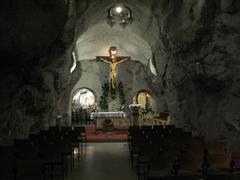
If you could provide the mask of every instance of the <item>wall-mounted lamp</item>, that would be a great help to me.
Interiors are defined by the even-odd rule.
[[[195,64],[196,70],[196,74],[199,75],[203,75],[204,73],[204,71],[203,66],[201,62],[196,62]]]

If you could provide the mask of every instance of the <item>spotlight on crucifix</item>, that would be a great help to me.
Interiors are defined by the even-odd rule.
[[[117,54],[117,48],[115,47],[110,47],[109,50],[109,52],[111,59],[115,59]]]
[[[117,24],[121,25],[124,29],[128,24],[131,24],[133,20],[132,15],[131,9],[129,7],[122,5],[116,5],[112,7],[108,10],[108,12],[107,21],[110,26],[114,26],[113,25]]]
[[[114,89],[115,89],[116,85],[116,79],[117,71],[117,67],[116,69],[117,64],[124,62],[131,59],[129,58],[131,57],[123,56],[117,56],[117,48],[114,46],[113,46],[109,48],[109,55],[111,56],[107,57],[109,56],[97,56],[96,59],[99,60],[103,61],[109,64],[110,66],[110,74],[111,88]]]

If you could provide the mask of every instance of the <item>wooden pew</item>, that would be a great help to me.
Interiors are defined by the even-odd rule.
[[[15,179],[16,175],[15,162],[15,153],[14,146],[6,146],[2,145],[4,146],[0,146],[0,179],[3,180],[11,180]]]
[[[210,169],[224,169],[229,168],[229,166],[231,158],[231,154],[227,149],[226,145],[223,143],[207,143],[208,154],[209,166]]]

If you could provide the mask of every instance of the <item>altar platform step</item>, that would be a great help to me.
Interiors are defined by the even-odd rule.
[[[99,129],[95,130],[95,126],[93,125],[85,125],[86,133],[87,138],[88,142],[126,142],[128,137],[128,126],[115,126],[113,131],[104,131],[101,129]]]

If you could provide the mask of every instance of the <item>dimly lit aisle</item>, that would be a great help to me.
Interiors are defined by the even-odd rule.
[[[115,180],[136,180],[137,178],[136,174],[131,168],[129,162],[128,155],[128,148],[127,143],[88,143],[87,149],[85,154],[82,158],[77,166],[70,173],[66,180],[106,180],[110,179]]]

